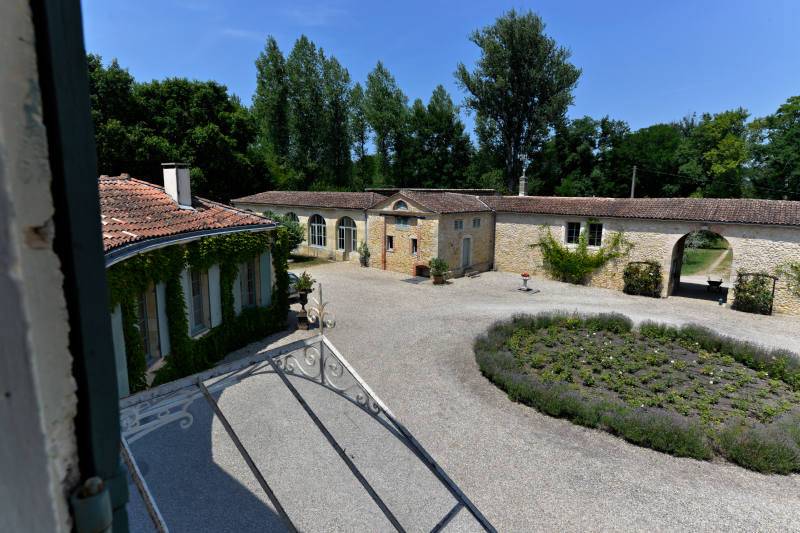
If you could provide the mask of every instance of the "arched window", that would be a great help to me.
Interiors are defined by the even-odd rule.
[[[316,214],[311,217],[309,224],[310,240],[310,246],[326,247],[326,227],[324,218],[317,214]]]
[[[289,212],[285,215],[287,219],[292,221],[295,222],[299,222],[299,218],[298,217],[295,213],[291,212]]]
[[[393,209],[396,210],[408,210],[408,206],[405,201],[399,200],[394,204]]]
[[[352,218],[345,216],[340,219],[337,224],[337,249],[342,251],[349,252],[357,250],[357,232],[355,223]]]

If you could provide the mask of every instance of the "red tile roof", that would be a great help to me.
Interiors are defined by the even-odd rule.
[[[451,192],[436,192],[413,190],[401,190],[397,195],[401,195],[419,204],[423,207],[433,212],[443,214],[479,212],[491,211],[491,208],[483,201],[478,196]]]
[[[198,231],[272,224],[272,221],[264,217],[222,204],[193,196],[193,209],[182,208],[165,192],[163,187],[123,175],[119,177],[100,176],[99,181],[99,189],[104,249],[106,253],[128,244],[151,239]]]
[[[246,203],[272,205],[348,209],[366,209],[385,198],[382,194],[371,192],[324,192],[302,191],[268,191],[232,200],[234,204]]]
[[[501,212],[599,217],[651,219],[727,223],[795,226],[800,225],[800,201],[767,200],[753,199],[644,198],[629,199],[623,198],[551,197],[528,196],[488,196],[480,198],[496,211]]]

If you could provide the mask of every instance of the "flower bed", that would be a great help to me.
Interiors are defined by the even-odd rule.
[[[635,331],[629,319],[620,315],[588,316],[547,314],[517,317],[494,326],[475,343],[476,357],[483,374],[508,393],[510,398],[532,406],[549,415],[567,418],[582,425],[604,429],[637,444],[675,455],[706,459],[720,455],[742,466],[762,472],[788,473],[800,471],[800,358],[788,352],[771,350],[727,338],[695,325],[677,328],[647,322]]]

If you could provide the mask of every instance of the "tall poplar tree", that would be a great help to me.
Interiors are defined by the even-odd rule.
[[[496,20],[493,25],[474,32],[469,39],[481,49],[481,56],[471,73],[463,63],[458,65],[456,77],[459,84],[467,93],[466,104],[475,111],[483,130],[479,136],[482,150],[494,152],[503,165],[503,170],[508,188],[515,189],[515,183],[521,173],[521,157],[539,149],[547,138],[550,129],[564,119],[567,108],[573,101],[572,91],[575,87],[581,71],[569,62],[570,52],[544,33],[545,25],[540,17],[531,12],[521,15],[512,10]]]

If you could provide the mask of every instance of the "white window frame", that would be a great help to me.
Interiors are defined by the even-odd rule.
[[[325,248],[327,243],[326,230],[326,221],[321,215],[315,214],[309,219],[309,246],[320,248]]]
[[[387,252],[395,251],[394,250],[394,236],[392,235],[387,235],[386,238],[386,248]]]
[[[565,226],[564,240],[565,244],[576,245],[580,242],[580,236],[582,229],[582,225],[580,222],[568,221]],[[570,242],[570,225],[577,225],[578,231],[574,242]]]
[[[597,222],[587,223],[587,242],[589,246],[594,247],[598,247],[602,246],[603,239],[604,233],[604,224]],[[595,244],[592,244],[592,226],[600,226],[599,238],[599,242]]]
[[[418,254],[418,240],[415,236],[410,239],[411,243],[410,244],[412,257],[413,256],[417,256]]]
[[[353,230],[349,232],[350,236],[350,251],[357,251],[357,229],[355,221],[350,216],[344,216],[337,223],[337,251],[345,251],[345,240],[349,230]],[[343,221],[347,223],[347,225],[343,225]]]
[[[240,265],[240,300],[242,309],[256,307],[260,305],[260,261],[258,256],[256,256]],[[250,283],[250,275],[252,272],[252,286]],[[252,290],[252,302],[249,298]]]
[[[207,271],[195,270],[189,271],[189,285],[191,300],[191,332],[194,337],[210,330],[210,300],[209,279]],[[195,294],[195,286],[194,279],[195,273],[199,278],[199,294]],[[198,324],[197,309],[198,302],[201,306],[200,317],[201,321]]]

